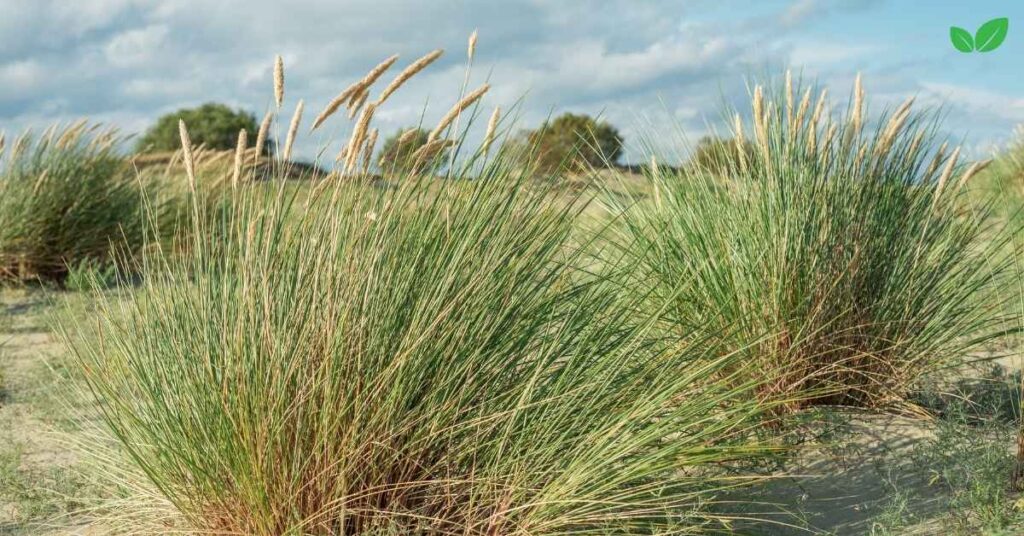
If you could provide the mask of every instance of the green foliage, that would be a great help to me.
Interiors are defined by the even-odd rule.
[[[931,120],[908,110],[882,117],[876,130],[863,131],[859,120],[847,119],[838,124],[814,123],[807,113],[798,120],[783,95],[761,101],[759,88],[755,99],[755,149],[747,160],[729,162],[727,184],[708,171],[690,168],[650,176],[655,192],[651,202],[609,201],[625,214],[618,246],[634,258],[636,269],[627,273],[629,288],[653,288],[656,296],[672,301],[673,329],[705,331],[731,349],[748,354],[746,370],[771,378],[761,395],[766,399],[801,400],[792,406],[835,403],[874,406],[901,400],[921,377],[955,363],[997,326],[999,303],[995,284],[1006,272],[1006,258],[998,255],[1006,238],[990,232],[983,206],[962,213],[962,179],[948,152],[937,155]]]
[[[604,121],[599,121],[587,115],[566,113],[551,121],[545,121],[540,128],[526,133],[526,141],[529,146],[536,147],[537,170],[548,173],[566,168],[576,171],[592,168],[601,168],[617,162],[621,155],[623,146],[623,139],[615,127]]]
[[[258,126],[255,116],[242,110],[233,110],[226,105],[214,103],[207,103],[195,108],[179,110],[160,117],[157,121],[138,141],[136,147],[138,152],[166,152],[179,150],[181,146],[178,123],[179,119],[184,120],[188,127],[192,144],[214,150],[231,150],[236,147],[240,130],[245,129],[250,140],[255,139]]]
[[[111,302],[99,294],[99,337],[74,344],[108,426],[145,482],[123,482],[123,489],[151,489],[174,508],[164,528],[268,536],[307,534],[703,533],[723,526],[709,509],[719,488],[737,485],[721,469],[763,451],[747,438],[761,411],[749,394],[751,382],[707,379],[728,374],[733,359],[694,339],[666,344],[648,331],[655,319],[637,314],[636,296],[575,268],[586,264],[587,245],[572,233],[584,200],[554,203],[553,188],[526,187],[530,178],[502,158],[493,158],[474,180],[433,181],[430,176],[412,177],[385,191],[356,182],[332,181],[302,204],[277,188],[238,190],[227,214],[201,220],[186,263],[171,262],[157,253],[147,263],[163,276],[146,278],[137,291]]]
[[[114,148],[120,140],[113,131],[88,135],[84,124],[77,124],[36,139],[27,135],[14,144],[0,166],[0,280],[37,280],[62,282],[68,273],[68,266],[89,263],[99,266],[109,266],[113,261],[115,248],[123,249],[122,253],[134,254],[144,243],[143,200],[141,188],[131,168]]]

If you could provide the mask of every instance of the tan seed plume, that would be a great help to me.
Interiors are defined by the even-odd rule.
[[[483,96],[489,90],[490,85],[485,83],[455,104],[441,120],[428,137],[428,141],[436,140],[438,137],[451,123],[457,117],[467,108]]]
[[[906,122],[909,117],[910,111],[914,98],[912,97],[904,102],[891,117],[876,148],[876,154],[882,155],[888,152],[894,139]]]
[[[241,176],[243,161],[248,142],[248,137],[247,132],[244,128],[239,131],[235,154],[234,165],[232,179],[232,186],[237,188]]]
[[[273,116],[273,112],[267,112],[264,117],[257,133],[255,148],[256,159],[258,160],[263,153],[264,148]]]
[[[821,92],[810,121],[812,128],[816,129],[819,121],[824,111],[827,98],[827,88]]]
[[[418,129],[414,128],[410,128],[401,134],[398,139],[397,142],[398,145],[402,145],[410,141],[417,133]]]
[[[487,153],[495,138],[496,132],[500,117],[500,107],[495,107],[489,119],[482,147],[482,152]]]
[[[182,151],[183,159],[191,191],[196,192],[196,181],[192,145],[186,124],[183,120],[179,119],[179,134],[182,147]]]
[[[399,55],[393,55],[380,63],[361,79],[349,86],[335,97],[315,119],[310,130],[315,130],[344,103],[350,111],[349,118],[353,118],[366,100],[370,86],[397,61]],[[396,86],[391,92],[398,88]]]
[[[925,179],[929,178],[937,171],[938,167],[943,160],[948,146],[948,142],[943,142],[937,150],[928,168],[924,175]]]
[[[367,130],[376,108],[372,103],[365,107],[356,125],[349,142],[346,155],[345,171],[347,172],[353,169],[360,155],[359,150],[367,134]]]
[[[443,55],[443,49],[437,49],[423,56],[408,66],[393,79],[376,100],[376,104],[378,107],[389,97],[401,87],[404,83],[427,67]]]
[[[365,103],[369,95],[369,88],[364,88],[361,93],[357,96],[350,106],[350,110],[348,115],[348,119],[352,120]]]
[[[2,156],[5,148],[5,138],[6,136],[4,132],[0,131],[0,156]]]
[[[287,162],[291,159],[292,150],[303,111],[304,106],[304,102],[300,99],[297,105],[291,121],[287,135],[283,156],[283,160]]]
[[[311,127],[311,131],[315,130],[327,119],[337,111],[343,103],[349,101],[353,93],[360,88],[360,82],[355,82],[340,93],[326,105],[324,109],[315,119]]]
[[[787,70],[785,74],[785,110],[787,126],[791,127],[793,122],[794,100],[792,78],[792,74],[790,70]]]
[[[992,159],[986,159],[986,160],[974,162],[963,174],[956,184],[956,190],[958,191],[965,186],[970,179],[990,165],[992,163]]]
[[[854,88],[854,101],[853,108],[851,112],[851,122],[853,126],[853,130],[854,134],[859,133],[862,124],[862,120],[864,93],[861,73],[858,73],[855,79]]]
[[[794,120],[794,125],[799,128],[802,124],[810,105],[811,89],[809,86],[805,91],[801,99],[796,116]]]
[[[753,116],[755,127],[755,133],[757,136],[760,142],[763,134],[765,113],[764,108],[764,104],[763,91],[760,85],[755,87],[752,103]]]
[[[274,89],[275,101],[278,108],[282,107],[284,95],[284,68],[283,59],[280,54],[275,57],[274,74]]]
[[[472,62],[474,56],[477,43],[478,35],[478,30],[474,29],[468,39],[467,53],[468,61]]]
[[[378,129],[374,128],[370,132],[367,138],[363,154],[363,173],[368,175],[372,156],[378,136]]]
[[[949,158],[938,181],[935,192],[933,202],[933,209],[940,195],[943,190],[945,185],[951,177],[956,165],[961,149],[958,145]]]
[[[392,55],[381,62],[367,73],[362,79],[355,84],[349,97],[348,105],[351,109],[359,98],[364,90],[366,90],[398,60],[399,55]]]
[[[746,171],[746,155],[745,138],[742,119],[739,113],[735,113],[734,118],[733,135],[741,171]]]

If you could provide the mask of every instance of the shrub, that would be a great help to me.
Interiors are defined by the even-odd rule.
[[[245,129],[250,140],[254,140],[258,129],[256,118],[250,113],[240,110],[233,110],[226,105],[214,103],[207,103],[195,108],[183,109],[161,116],[157,121],[138,141],[136,147],[139,152],[170,152],[180,149],[180,140],[178,130],[178,120],[184,120],[188,125],[193,144],[212,150],[232,150],[236,147],[239,131]],[[272,144],[267,143],[265,148]]]
[[[15,142],[0,166],[0,280],[38,280],[62,283],[68,272],[68,267],[86,263],[98,266],[110,266],[114,258],[114,249],[121,246],[128,255],[137,252],[144,242],[143,203],[142,192],[132,170],[114,148],[122,139],[113,131],[97,132],[83,123],[63,127],[52,127],[43,137],[34,137],[27,133]]]
[[[616,128],[608,123],[582,114],[565,113],[552,121],[546,121],[539,129],[527,132],[525,138],[527,146],[537,147],[537,170],[549,173],[567,168],[576,171],[597,167],[605,167],[618,161],[622,151],[623,139]]]
[[[625,214],[618,243],[637,263],[629,285],[654,288],[654,295],[672,300],[673,326],[685,332],[706,330],[729,348],[748,354],[748,371],[773,378],[762,389],[762,398],[799,399],[791,407],[837,403],[871,406],[900,401],[917,380],[958,360],[997,323],[996,303],[989,294],[1007,265],[995,255],[1004,239],[988,231],[983,207],[961,212],[961,191],[973,170],[962,171],[954,154],[934,142],[935,122],[905,106],[881,118],[875,129],[863,128],[861,96],[855,96],[852,112],[840,119],[793,104],[792,94],[764,98],[760,87],[754,95],[753,153],[727,162],[727,181],[705,170],[691,168],[653,176],[653,201],[618,206]]]
[[[325,180],[300,204],[284,188],[237,189],[224,217],[197,220],[196,240],[185,263],[168,262],[157,253],[148,262],[166,277],[146,279],[136,293],[100,307],[99,338],[75,344],[88,384],[98,396],[106,423],[147,484],[127,483],[120,489],[148,489],[174,508],[172,517],[145,508],[159,529],[261,535],[302,534],[528,534],[704,532],[717,520],[708,510],[718,489],[732,485],[718,467],[758,452],[745,434],[759,410],[742,385],[706,379],[732,362],[696,340],[668,345],[649,335],[651,319],[636,315],[630,296],[600,277],[577,272],[586,250],[572,231],[583,202],[553,202],[552,190],[525,186],[527,178],[500,158],[492,158],[472,181],[449,171],[445,182],[412,175],[390,190],[355,181]]]

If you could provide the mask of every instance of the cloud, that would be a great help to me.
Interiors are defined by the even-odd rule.
[[[626,158],[644,159],[639,141],[642,134],[667,147],[673,138],[658,133],[682,131],[697,138],[715,124],[722,101],[737,104],[746,98],[746,76],[791,63],[805,64],[811,72],[847,83],[851,73],[837,73],[836,65],[871,52],[868,47],[804,39],[797,26],[833,14],[871,7],[876,0],[798,1],[739,16],[709,18],[701,16],[710,4],[704,0],[511,0],[504,2],[477,0],[426,2],[415,0],[336,1],[209,0],[0,0],[0,118],[8,129],[81,115],[122,122],[128,129],[141,129],[161,114],[212,100],[261,114],[270,107],[272,57],[279,52],[286,60],[287,115],[300,97],[314,113],[336,93],[389,54],[400,53],[399,68],[437,46],[449,51],[440,61],[397,93],[378,116],[378,125],[385,134],[421,120],[432,125],[456,99],[464,81],[465,42],[469,32],[479,27],[480,39],[470,86],[489,81],[493,87],[482,104],[515,109],[525,125],[534,125],[556,110],[599,114],[621,127],[630,142]],[[301,141],[298,154],[310,159],[330,135],[345,136],[348,124],[333,117],[324,134]],[[900,88],[917,87],[903,79]]]

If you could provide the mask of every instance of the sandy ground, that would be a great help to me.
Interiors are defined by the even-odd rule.
[[[948,535],[941,518],[947,507],[947,498],[926,480],[927,469],[916,466],[909,454],[919,442],[928,438],[935,427],[927,418],[845,412],[842,418],[842,433],[799,452],[784,472],[767,484],[744,494],[744,498],[762,502],[758,515],[775,520],[779,524],[751,532],[766,535],[798,535],[815,534],[850,535],[894,534],[877,531],[877,520],[893,503],[895,489],[904,508],[913,512],[918,524],[901,528],[897,534]],[[68,363],[64,349],[47,327],[44,312],[55,307],[43,294],[0,291],[0,456],[0,536],[57,535],[98,535],[104,532],[100,527],[84,525],[82,519],[72,513],[82,506],[66,495],[82,492],[74,480],[77,459],[59,439],[74,431],[56,386],[64,375],[61,369]],[[767,515],[762,512],[788,511],[790,515]],[[1004,364],[1016,367],[1016,360]]]
[[[51,305],[44,295],[7,291],[0,291],[0,437],[0,535],[82,535],[94,533],[67,514],[78,506],[73,499],[64,495],[77,489],[73,468],[78,461],[76,456],[64,443],[67,421],[63,407],[64,399],[54,387],[61,380],[61,369],[67,362],[62,346],[50,331],[41,313]]]

